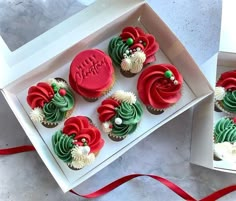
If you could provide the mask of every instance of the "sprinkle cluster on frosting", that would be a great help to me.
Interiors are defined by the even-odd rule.
[[[138,100],[137,100],[135,95],[131,92],[126,92],[122,90],[118,90],[120,91],[115,92],[110,98],[106,99],[102,102],[101,106],[98,107],[97,111],[99,114],[99,119],[102,123],[102,127],[104,132],[115,135],[115,136],[120,137],[124,137],[133,132],[134,132],[137,126],[138,122],[140,122],[143,112],[142,107]]]
[[[155,53],[159,50],[159,46],[155,39],[153,35],[144,33],[145,32],[141,29],[137,27],[127,27],[122,30],[122,32],[119,37],[114,37],[110,42],[108,48],[108,52],[113,61],[116,65],[121,67],[123,71],[129,71],[134,74],[135,74],[141,71],[143,67],[143,65],[155,61]]]
[[[232,70],[234,71],[228,71],[224,73],[222,73],[219,79],[216,84],[215,93],[215,97],[216,105],[219,109],[228,114],[235,113],[236,113],[236,70]]]
[[[32,121],[37,122],[44,122],[44,121],[52,123],[56,123],[61,121],[66,117],[67,111],[71,110],[73,108],[74,104],[74,98],[72,92],[69,88],[66,82],[59,80],[59,81],[55,79],[49,79],[48,82],[41,82],[39,83],[35,86],[30,87],[28,91],[27,101],[32,110],[30,114]]]
[[[71,167],[76,169],[80,169],[92,163],[95,159],[95,155],[100,151],[104,144],[104,140],[101,138],[101,134],[99,130],[91,124],[87,117],[81,116],[71,117],[65,121],[64,126],[62,130],[56,132],[52,137],[52,144],[54,152],[57,156]]]

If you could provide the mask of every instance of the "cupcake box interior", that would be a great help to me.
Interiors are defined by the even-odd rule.
[[[236,163],[231,162],[223,160],[214,160],[213,157],[214,150],[213,135],[214,125],[221,117],[228,116],[225,112],[216,112],[214,109],[214,98],[215,97],[211,96],[196,106],[194,110],[193,127],[192,137],[191,156],[191,162],[195,164],[204,166],[213,169],[232,173],[236,173]],[[205,65],[215,68],[209,68],[209,70],[206,74],[209,81],[214,88],[216,83],[216,82],[222,73],[227,71],[236,70],[236,38],[235,40],[236,29],[233,25],[236,14],[234,9],[236,5],[236,2],[232,1],[223,1],[222,14],[221,31],[219,53],[213,56]]]
[[[213,92],[212,88],[182,44],[174,35],[166,25],[150,7],[145,1],[128,1],[123,0],[118,3],[114,1],[112,7],[109,0],[103,0],[95,3],[77,15],[73,16],[59,25],[53,28],[46,33],[33,40],[31,47],[29,42],[26,47],[22,47],[17,50],[23,52],[11,61],[11,57],[7,56],[5,60],[5,65],[12,63],[13,68],[27,61],[29,65],[29,69],[25,69],[24,73],[20,74],[14,73],[13,77],[1,82],[3,94],[24,130],[49,170],[64,192],[65,192],[78,185],[116,159],[145,137],[161,126],[191,107],[207,98],[212,96]],[[160,46],[160,50],[156,54],[157,61],[153,63],[171,63],[176,66],[183,76],[184,80],[181,99],[173,106],[168,109],[161,115],[152,115],[143,106],[144,114],[140,123],[136,131],[121,142],[113,142],[103,133],[102,135],[105,140],[105,145],[98,155],[94,163],[78,171],[71,170],[61,161],[57,157],[52,151],[51,138],[55,131],[63,128],[63,123],[52,129],[45,128],[41,124],[33,123],[29,117],[30,108],[26,102],[27,91],[29,87],[40,81],[45,81],[49,78],[60,77],[68,81],[68,74],[71,61],[77,53],[85,49],[92,48],[99,48],[107,53],[108,41],[113,37],[118,35],[125,26],[137,26],[154,35]],[[132,78],[124,78],[116,67],[116,81],[114,86],[110,92],[94,103],[89,103],[85,101],[78,95],[76,95],[76,106],[71,116],[84,115],[90,117],[95,125],[101,128],[96,111],[102,100],[118,89],[122,89],[126,91],[131,91],[137,94],[136,84],[139,74]],[[40,48],[42,44],[38,41],[51,41],[48,45],[44,42],[45,47],[39,49],[38,55],[29,55],[26,60],[20,61],[24,56],[24,48],[34,49],[37,44]],[[80,24],[79,22],[84,11],[89,15],[94,16],[90,18],[87,15],[88,22]],[[98,12],[98,8],[107,10],[106,14]],[[52,37],[55,33],[59,33],[59,38]],[[64,31],[65,27],[68,27],[63,35],[60,33]],[[15,70],[9,68],[10,70],[6,74]],[[100,18],[105,20],[96,20]],[[44,58],[37,58],[41,56]]]

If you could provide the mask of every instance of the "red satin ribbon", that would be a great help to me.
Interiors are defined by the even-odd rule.
[[[79,194],[72,190],[70,190],[70,192],[76,195],[86,198],[94,198],[99,197],[113,190],[123,184],[135,178],[143,176],[146,176],[151,178],[162,183],[162,184],[166,186],[174,192],[185,200],[188,201],[198,201],[182,189],[175,184],[168,180],[164,178],[155,175],[143,174],[130,174],[132,175],[125,176],[117,180],[116,180],[102,188],[92,193],[85,195],[83,195]],[[219,190],[211,194],[200,200],[199,201],[215,201],[220,198],[234,191],[236,191],[236,185],[232,185]],[[6,155],[19,153],[31,151],[34,151],[35,149],[33,146],[29,145],[24,145],[26,146],[22,146],[4,149],[0,149],[0,155]]]
[[[95,198],[103,195],[113,190],[119,186],[125,183],[134,178],[144,176],[151,177],[151,178],[160,182],[164,185],[166,186],[174,192],[184,199],[188,201],[196,201],[196,199],[195,199],[179,187],[173,183],[161,177],[155,175],[139,174],[133,174],[121,178],[117,180],[116,180],[102,188],[92,193],[85,195],[81,195],[72,190],[69,191],[79,196],[87,198]]]
[[[15,147],[3,149],[0,149],[0,155],[7,155],[19,153],[31,151],[34,151],[35,150],[34,146],[30,145],[25,145],[23,146]]]

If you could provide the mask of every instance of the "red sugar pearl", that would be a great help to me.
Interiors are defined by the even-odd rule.
[[[66,90],[62,88],[59,90],[59,94],[62,96],[65,96],[66,94]]]

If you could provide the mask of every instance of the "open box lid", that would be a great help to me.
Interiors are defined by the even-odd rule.
[[[130,1],[122,0],[117,1],[115,0],[98,0],[88,7],[39,36],[14,51],[11,51],[0,36],[0,87],[2,89],[25,74],[38,67],[50,59],[61,53],[65,50],[72,46],[77,42],[94,32],[95,32],[100,28],[110,23],[134,7],[144,3],[146,1],[140,0],[128,0]]]

